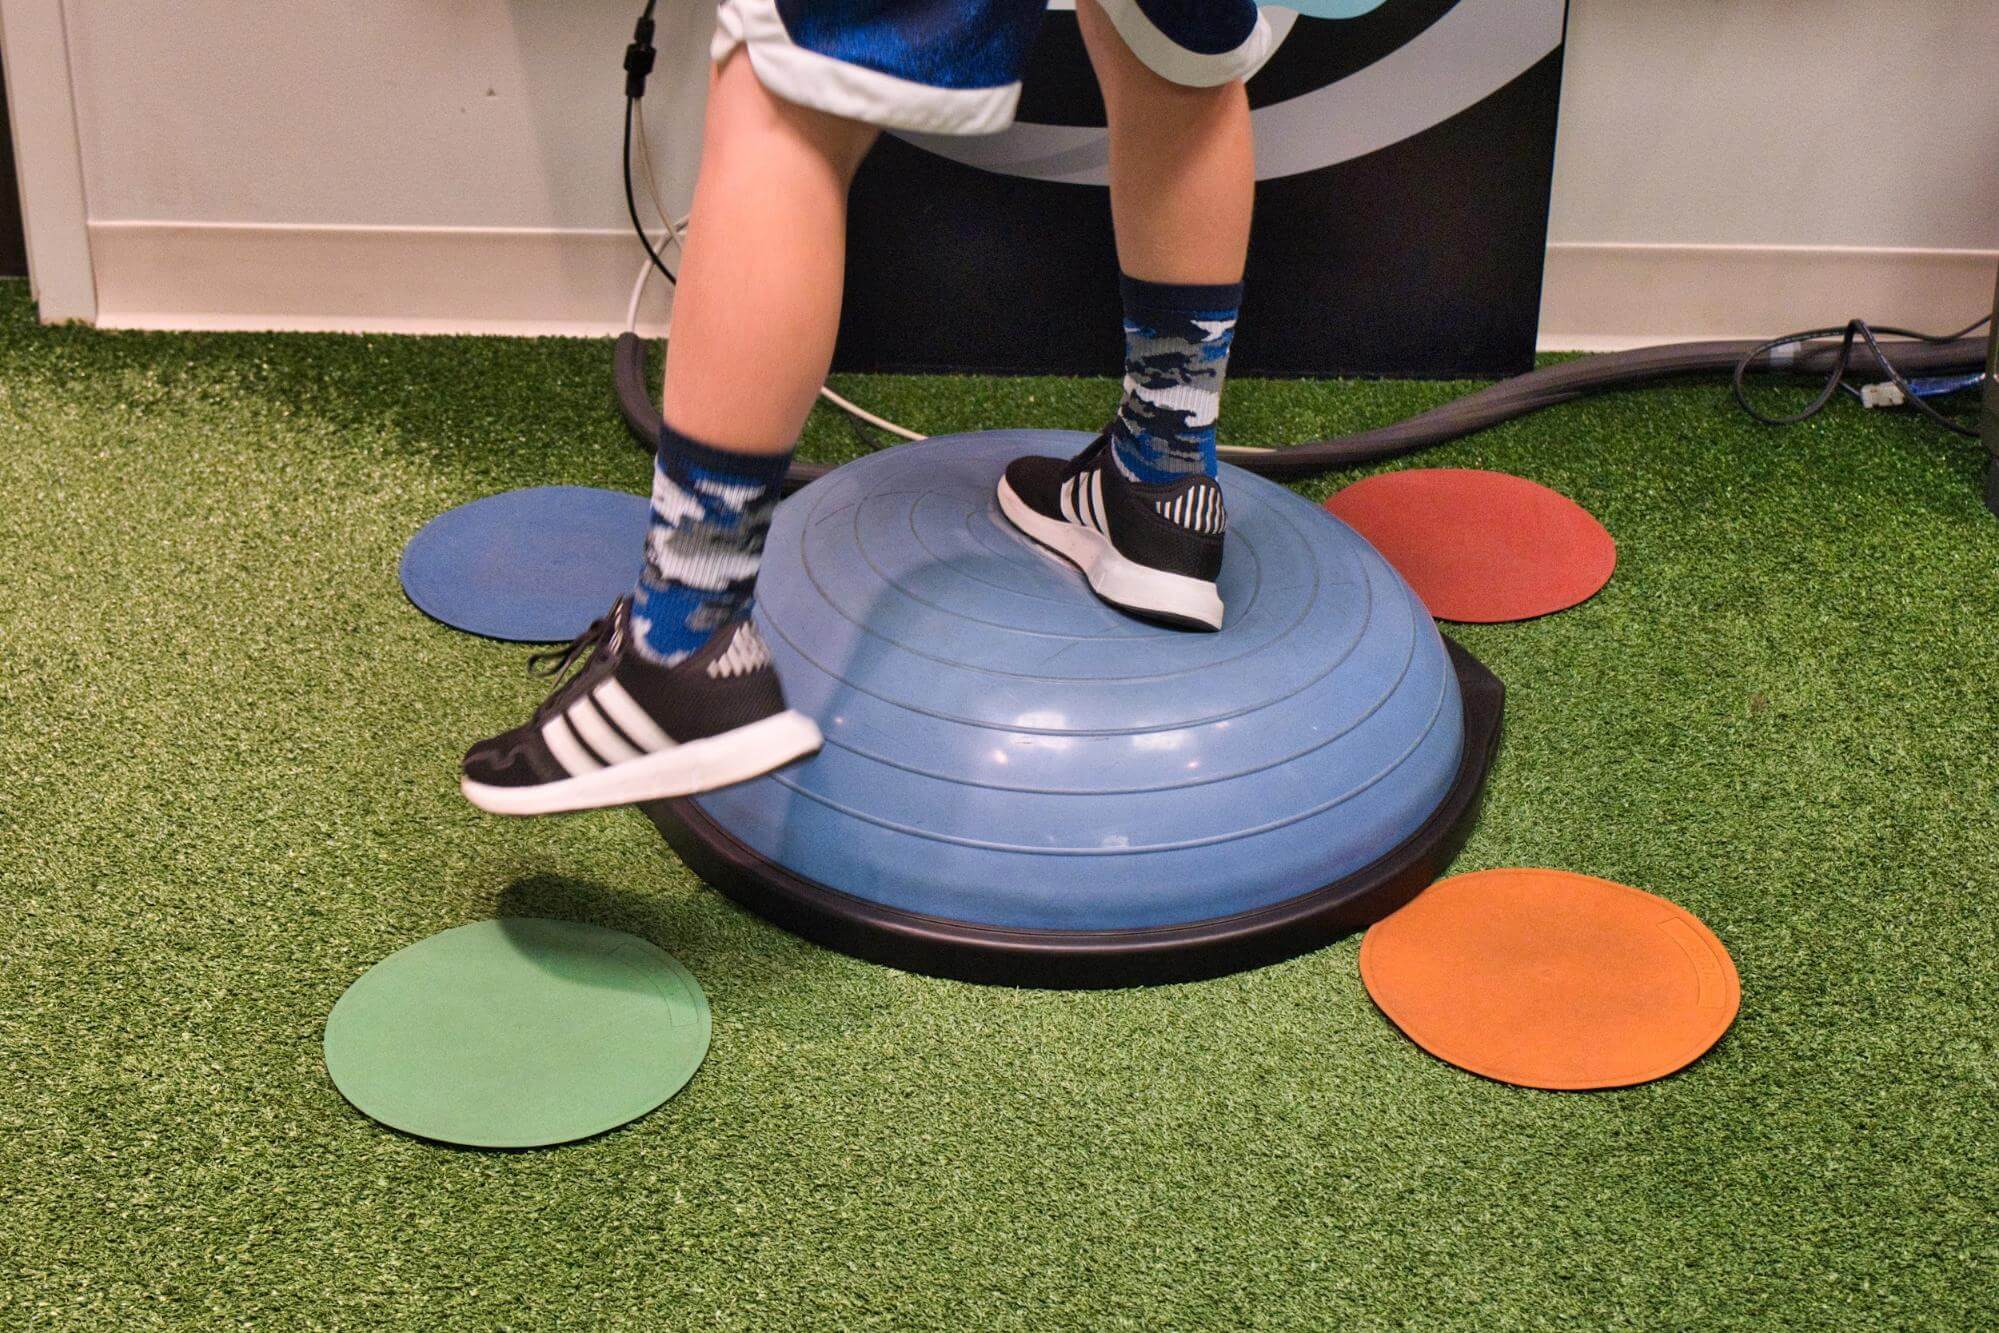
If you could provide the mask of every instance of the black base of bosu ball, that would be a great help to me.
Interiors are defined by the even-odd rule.
[[[1307,952],[1395,911],[1441,874],[1470,832],[1500,732],[1504,687],[1468,653],[1447,641],[1402,579],[1354,531],[1282,486],[1224,467],[1230,531],[1220,586],[1228,613],[1211,635],[1146,624],[1104,606],[1074,568],[1021,536],[998,511],[993,488],[1007,460],[1026,452],[1072,455],[1088,436],[1009,430],[902,446],[844,466],[779,507],[760,576],[758,616],[794,706],[818,720],[828,740],[820,754],[757,781],[645,808],[686,862],[718,889],[777,924],[828,947],[907,970],[982,982],[1070,988],[1198,980]]]

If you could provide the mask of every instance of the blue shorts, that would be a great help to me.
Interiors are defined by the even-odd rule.
[[[763,86],[786,100],[882,127],[943,134],[990,134],[1010,126],[1019,97],[1021,79],[1047,0],[720,0],[712,56],[717,62],[744,45]],[[1254,0],[1098,0],[1125,41],[1143,62],[1166,79],[1190,86],[1214,86],[1252,73],[1270,53],[1271,31]]]

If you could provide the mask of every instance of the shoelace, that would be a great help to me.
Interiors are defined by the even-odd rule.
[[[1070,460],[1062,474],[1062,480],[1066,481],[1091,467],[1109,444],[1110,439],[1109,430],[1102,433],[1083,451]]]
[[[530,672],[553,678],[555,682],[549,694],[536,712],[536,717],[542,716],[554,705],[566,686],[571,669],[580,662],[585,662],[611,638],[624,605],[623,599],[609,612],[595,620],[565,647],[538,651],[526,659]]]

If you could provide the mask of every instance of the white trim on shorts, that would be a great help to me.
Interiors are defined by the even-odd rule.
[[[710,58],[718,64],[739,45],[746,48],[759,81],[773,94],[800,105],[883,128],[955,135],[994,134],[1011,126],[1020,95],[1019,82],[985,88],[942,88],[876,71],[794,45],[772,0],[720,0]]]
[[[1176,42],[1149,19],[1136,0],[1098,0],[1101,6],[1126,44],[1141,61],[1163,78],[1188,87],[1213,87],[1254,73],[1271,54],[1272,32],[1267,18],[1259,11],[1255,26],[1242,44],[1230,51],[1209,54],[1191,51]]]

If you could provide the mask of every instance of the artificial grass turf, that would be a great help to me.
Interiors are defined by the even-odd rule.
[[[1286,964],[1203,984],[1097,994],[1009,991],[918,978],[804,945],[700,886],[635,811],[521,823],[479,816],[453,789],[463,744],[517,720],[540,697],[519,650],[443,630],[404,602],[394,576],[401,543],[439,509],[504,487],[560,481],[643,489],[649,473],[608,406],[608,346],[595,342],[101,333],[36,328],[19,284],[0,284],[0,1237],[0,1324],[252,1322],[438,1325],[1479,1326],[1766,1323],[1986,1327],[1997,1324],[1993,892],[1999,880],[1999,527],[1978,501],[1978,451],[1913,419],[1848,409],[1780,434],[1742,420],[1719,384],[1646,391],[1555,410],[1398,464],[1499,467],[1557,487],[1597,513],[1621,543],[1618,574],[1595,601],[1542,622],[1453,630],[1509,683],[1508,730],[1483,821],[1457,868],[1543,863],[1635,883],[1694,910],[1729,944],[1743,977],[1743,1016],[1715,1053],[1678,1078],[1614,1094],[1525,1093],[1438,1065],[1399,1037],[1364,996],[1351,940]],[[515,1154],[450,1150],[381,1130],[345,1106],[320,1067],[320,1024],[343,988],[377,959],[437,930],[503,913],[553,915],[636,931],[686,962],[714,1004],[712,1054],[680,1096],[628,1129],[577,1146]],[[840,386],[878,411],[928,431],[1098,423],[1116,394],[1109,381],[864,378]],[[1224,422],[1233,443],[1292,441],[1394,419],[1464,385],[1234,382]],[[859,448],[839,419],[815,417],[807,448],[830,458]]]

